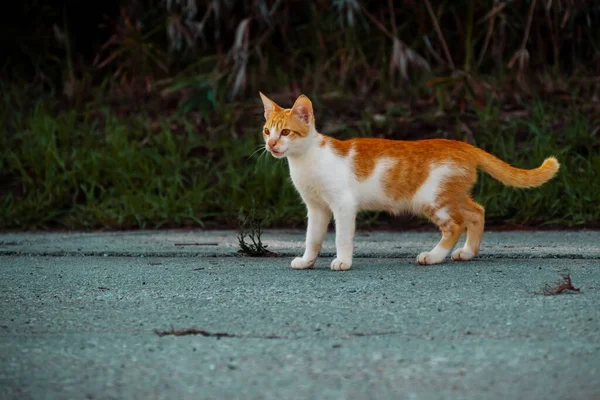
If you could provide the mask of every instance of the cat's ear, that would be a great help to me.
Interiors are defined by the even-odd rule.
[[[291,110],[291,114],[295,116],[299,121],[305,124],[309,125],[313,118],[313,109],[312,104],[309,98],[304,95],[300,95],[295,102]]]
[[[264,106],[264,112],[265,120],[268,120],[272,113],[276,111],[280,111],[283,109],[282,108],[270,99],[263,94],[262,92],[259,92],[261,98]]]

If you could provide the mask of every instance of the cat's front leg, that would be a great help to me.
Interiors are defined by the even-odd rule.
[[[336,258],[331,262],[331,270],[342,271],[348,270],[352,267],[353,249],[353,240],[355,232],[355,223],[357,211],[355,206],[350,203],[343,203],[336,206],[333,211],[334,215],[336,230],[336,250],[337,254]]]
[[[322,244],[327,232],[327,228],[331,219],[332,213],[326,206],[315,204],[307,203],[308,213],[308,223],[306,237],[306,244],[305,251],[302,257],[298,257],[291,262],[291,267],[295,269],[304,269],[313,268],[321,249]]]

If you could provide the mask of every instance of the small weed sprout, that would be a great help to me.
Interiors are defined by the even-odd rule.
[[[269,257],[276,256],[277,254],[267,249],[268,245],[263,244],[261,237],[263,233],[262,226],[264,219],[259,215],[253,206],[248,215],[240,214],[239,221],[239,231],[237,236],[240,248],[238,252],[251,257]]]

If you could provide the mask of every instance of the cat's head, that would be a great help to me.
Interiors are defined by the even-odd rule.
[[[265,123],[262,132],[266,149],[276,158],[281,158],[289,156],[300,156],[311,146],[316,136],[314,116],[312,104],[309,98],[304,95],[299,96],[291,109],[284,109],[268,98],[264,94],[260,93],[264,108]]]

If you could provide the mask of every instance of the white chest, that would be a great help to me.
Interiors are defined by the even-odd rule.
[[[351,169],[346,160],[332,153],[326,149],[320,149],[309,157],[298,160],[289,159],[290,174],[293,184],[305,200],[316,201],[329,204],[336,198],[335,194],[348,189],[352,186],[352,176]]]
[[[321,202],[324,200],[324,196],[327,191],[327,179],[323,174],[319,173],[318,169],[313,167],[301,168],[295,164],[290,164],[290,174],[293,184],[304,199],[314,201]]]

